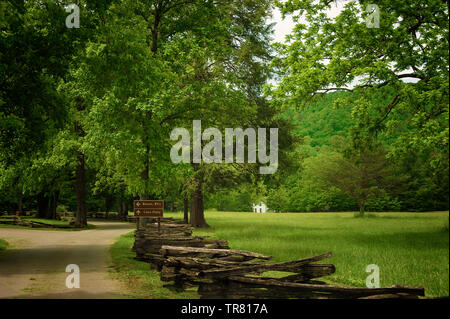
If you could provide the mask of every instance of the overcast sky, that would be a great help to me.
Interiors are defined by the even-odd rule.
[[[284,42],[285,36],[289,34],[292,30],[295,24],[292,20],[291,16],[287,16],[283,21],[279,8],[275,8],[273,12],[273,18],[268,23],[276,23],[274,26],[274,42]],[[330,10],[328,10],[327,15],[330,17],[336,17],[345,4],[349,2],[349,0],[337,0],[332,6]],[[300,19],[301,22],[305,22],[304,20]]]

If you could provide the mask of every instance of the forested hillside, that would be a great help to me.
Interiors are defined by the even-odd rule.
[[[356,122],[352,115],[352,107],[341,103],[340,99],[351,96],[346,92],[333,92],[325,95],[319,100],[299,111],[294,109],[286,110],[281,116],[291,122],[294,127],[294,131],[301,141],[297,146],[295,156],[298,165],[287,178],[279,180],[276,186],[268,191],[266,187],[261,187],[263,195],[258,196],[247,187],[242,187],[237,190],[225,191],[210,199],[209,205],[220,210],[243,211],[251,211],[251,203],[260,200],[266,201],[271,209],[277,211],[339,211],[358,210],[358,205],[350,195],[344,194],[338,189],[321,185],[318,175],[330,162],[330,157],[345,153],[351,144],[352,135]],[[407,114],[398,114],[395,127],[391,130],[380,134],[377,139],[383,151],[382,161],[392,166],[390,178],[398,180],[391,188],[382,190],[375,196],[369,197],[366,204],[369,211],[391,211],[444,210],[448,209],[449,203],[447,194],[449,189],[448,166],[443,164],[449,159],[445,149],[423,149],[421,153],[413,152],[396,155],[400,135],[408,131]],[[386,98],[375,96],[379,104],[385,103]],[[444,128],[446,119],[443,115],[441,118]],[[369,156],[376,157],[376,153]]]

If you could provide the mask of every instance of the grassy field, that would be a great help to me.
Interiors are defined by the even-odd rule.
[[[383,213],[371,214],[363,218],[355,218],[353,213],[268,213],[264,214],[244,213],[206,212],[206,219],[211,228],[207,230],[197,230],[194,235],[209,235],[215,238],[228,240],[231,248],[253,251],[274,256],[274,261],[283,261],[311,256],[329,251],[333,251],[333,258],[326,261],[336,265],[336,273],[327,280],[329,283],[360,287],[364,287],[366,278],[369,274],[364,271],[369,264],[378,264],[380,271],[380,286],[388,286],[396,284],[425,287],[426,295],[430,297],[449,296],[449,251],[448,212],[414,213]],[[168,213],[167,217],[181,218],[181,213]]]
[[[323,261],[333,263],[336,267],[336,273],[324,280],[331,284],[360,287],[364,287],[366,278],[369,274],[364,271],[369,264],[378,264],[380,271],[380,286],[389,286],[395,284],[424,287],[427,297],[449,296],[449,251],[448,212],[408,213],[385,213],[369,214],[363,218],[355,218],[353,213],[268,213],[264,214],[220,212],[206,212],[206,220],[212,228],[196,230],[193,235],[208,235],[214,238],[228,240],[231,248],[253,251],[274,256],[274,261],[284,261],[311,256],[329,251],[333,251],[333,258]],[[143,298],[192,298],[196,295],[190,292],[181,294],[162,288],[163,283],[159,279],[159,273],[155,270],[149,270],[149,265],[132,259],[135,255],[131,250],[133,242],[133,232],[121,237],[112,248],[112,253],[116,275],[125,281],[130,280],[136,297]],[[182,218],[182,213],[165,213],[166,217]]]

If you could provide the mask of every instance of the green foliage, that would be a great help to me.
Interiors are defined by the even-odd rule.
[[[404,182],[405,190],[391,205],[389,209],[412,209],[413,205],[421,209],[436,209],[448,207],[448,117],[449,59],[448,6],[442,1],[411,1],[406,4],[402,1],[377,1],[381,15],[379,28],[368,28],[365,21],[369,13],[365,11],[369,1],[350,1],[336,18],[330,18],[325,13],[334,3],[330,1],[311,1],[291,0],[276,3],[284,15],[293,15],[297,24],[286,43],[274,45],[280,55],[273,60],[273,66],[279,73],[281,80],[278,86],[267,90],[273,105],[285,111],[287,117],[296,117],[298,109],[298,131],[306,143],[300,149],[303,158],[318,156],[318,146],[331,145],[332,136],[352,137],[348,145],[355,150],[364,150],[382,142],[388,152],[387,157],[398,164],[396,174],[409,176],[409,180]],[[373,209],[385,206],[389,201],[382,205],[379,198]],[[308,23],[299,23],[300,16]],[[397,197],[389,193],[389,198]]]
[[[218,191],[212,194],[207,195],[205,203],[205,208],[215,208],[221,211],[241,211],[248,212],[252,211],[252,207],[251,194],[248,190],[248,187],[243,186],[236,189]]]
[[[366,209],[369,211],[401,211],[402,204],[398,198],[390,196],[385,190],[381,190],[376,196],[372,195],[368,197],[366,204]]]
[[[337,159],[357,161],[356,157],[380,144],[386,151],[384,158],[392,167],[387,180],[402,180],[401,186],[388,188],[374,182],[365,192],[367,210],[424,210],[447,209],[449,205],[448,114],[448,8],[443,1],[379,1],[381,28],[368,28],[365,23],[367,1],[351,1],[335,19],[323,14],[333,4],[329,1],[311,1],[230,0],[215,2],[204,0],[183,1],[105,0],[79,1],[83,27],[69,30],[64,23],[67,13],[63,7],[71,1],[39,1],[2,1],[0,7],[0,191],[1,210],[34,209],[53,197],[72,211],[84,205],[90,210],[107,210],[138,197],[164,198],[171,209],[179,209],[192,192],[200,188],[206,198],[205,206],[238,211],[250,211],[252,203],[263,201],[274,211],[305,211],[356,210],[355,198],[335,183],[325,188],[321,173],[342,168]],[[190,128],[194,119],[202,119],[202,128],[215,127],[222,131],[228,127],[279,127],[279,169],[273,176],[260,176],[254,164],[173,165],[170,160],[170,131],[176,127]],[[286,15],[295,15],[297,24],[287,43],[270,46],[272,27],[266,23],[274,3]],[[281,80],[276,87],[262,88],[273,74]],[[75,187],[82,160],[86,181]],[[86,189],[86,198],[74,195],[81,189]],[[308,24],[300,23],[300,15]]]
[[[269,209],[276,212],[280,212],[284,210],[285,208],[289,207],[290,197],[289,199],[289,194],[287,188],[283,185],[281,186],[273,189],[269,191],[267,198],[267,205]]]
[[[13,1],[3,1],[0,10],[0,17],[2,29],[0,37],[0,55],[1,59],[0,68],[0,150],[0,160],[8,165],[12,165],[22,157],[26,157],[40,147],[51,130],[60,126],[66,112],[55,89],[57,82],[65,73],[73,48],[73,39],[69,36],[61,36],[66,29],[64,24],[58,23],[65,15],[64,7],[51,1],[45,1],[46,6],[45,10],[39,8],[39,4],[35,2]]]
[[[58,205],[56,209],[57,212],[60,213],[64,213],[68,212],[67,206],[63,205]]]

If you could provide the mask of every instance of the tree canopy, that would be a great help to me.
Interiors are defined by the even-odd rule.
[[[448,209],[449,14],[448,1],[377,1],[378,10],[374,13],[371,1],[347,1],[336,18],[327,14],[335,1],[273,0],[110,0],[76,1],[80,12],[80,27],[66,27],[71,1],[29,1],[5,0],[0,2],[0,211],[36,210],[40,217],[55,218],[58,204],[76,212],[76,225],[85,228],[87,211],[116,211],[125,219],[133,199],[166,199],[166,209],[190,211],[190,223],[197,227],[208,226],[203,214],[205,208],[244,211],[251,210],[252,203],[266,202],[272,211],[383,210],[425,210]],[[203,129],[215,127],[224,135],[226,128],[278,128],[278,168],[275,174],[259,175],[257,163],[194,163],[173,163],[169,156],[174,142],[170,137],[174,128],[186,128],[192,137],[194,120],[200,120]],[[269,19],[275,7],[294,18],[295,27],[284,43],[272,44],[273,25]],[[366,22],[379,12],[379,26]]]

